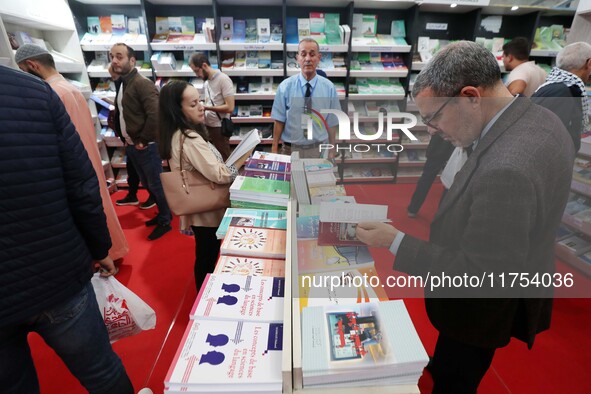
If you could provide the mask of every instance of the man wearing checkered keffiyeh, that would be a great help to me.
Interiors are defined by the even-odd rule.
[[[578,42],[566,46],[559,53],[556,59],[556,66],[548,76],[545,83],[539,87],[532,97],[532,101],[551,110],[560,117],[573,139],[576,151],[580,149],[580,138],[583,131],[591,131],[589,105],[585,85],[589,81],[591,73],[591,45],[585,42]]]

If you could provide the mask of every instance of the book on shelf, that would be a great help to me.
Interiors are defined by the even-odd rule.
[[[309,18],[299,18],[297,19],[298,25],[298,33],[299,39],[300,41],[305,38],[309,38],[311,34],[311,29],[310,22]]]
[[[217,239],[224,239],[230,225],[237,227],[248,227],[271,228],[285,230],[287,227],[287,217],[285,211],[273,210],[239,209],[235,208],[227,208],[220,224],[216,232]]]
[[[221,18],[220,16],[221,31],[221,35],[220,39],[223,41],[231,41],[233,38],[234,21],[233,17],[229,16],[222,16]]]
[[[310,28],[310,32],[312,35],[317,34],[324,33],[325,31],[325,24],[324,13],[320,12],[310,12],[309,14]]]
[[[108,16],[100,16],[99,19],[100,26],[102,34],[103,33],[112,33],[112,24],[111,17],[110,15]]]
[[[235,42],[242,43],[246,41],[246,22],[247,21],[243,20],[234,19],[233,24],[233,32],[232,41]]]
[[[127,18],[125,15],[121,14],[112,14],[111,16],[112,32],[113,34],[118,35],[122,35],[126,33],[127,31]]]
[[[563,239],[557,243],[568,249],[572,253],[576,255],[582,254],[591,250],[591,243],[576,235],[571,236]]]
[[[588,252],[581,254],[579,257],[582,261],[588,264],[591,264],[591,252]]]
[[[349,269],[355,269],[374,266],[374,261],[367,247],[363,246],[320,246],[317,239],[297,239],[298,257],[298,270],[300,274],[308,273],[337,271]]]
[[[286,42],[289,44],[295,44],[299,43],[298,36],[298,19],[295,17],[287,17],[286,22]]]
[[[563,224],[561,224],[558,228],[556,232],[555,240],[558,241],[571,236],[575,234],[571,229]]]
[[[230,225],[221,245],[221,254],[226,255],[285,259],[286,253],[286,230],[265,228],[247,227],[240,227]]]
[[[277,259],[271,259],[236,256],[229,256],[221,255],[218,260],[213,274],[223,274],[251,276],[285,277],[285,260]]]
[[[318,239],[319,233],[319,224],[320,224],[318,215],[313,215],[305,216],[301,214],[296,218],[296,229],[297,239]]]
[[[380,282],[375,280],[378,276],[373,266],[356,269],[331,272],[325,273],[307,274],[299,275],[299,294],[300,312],[304,307],[331,305],[353,304],[373,302],[388,301],[388,297],[383,287],[379,285],[375,287],[371,284]]]
[[[229,274],[207,274],[190,312],[190,319],[238,320],[242,321],[273,322],[283,322],[283,312],[285,279],[278,277],[233,275]]]
[[[100,20],[98,16],[88,16],[87,19],[87,32],[91,34],[96,35],[100,33],[101,31]]]
[[[302,312],[302,367],[304,387],[328,387],[333,384],[342,384],[346,383],[350,386],[372,384],[380,384],[379,379],[387,379],[391,383],[407,383],[411,380],[416,384],[429,360],[428,356],[417,333],[403,301],[396,300],[373,303],[362,303],[346,305],[331,305],[305,308]]]
[[[271,323],[201,320],[190,320],[164,381],[165,391],[210,393],[219,392],[246,393],[282,393],[282,361],[283,323]]]

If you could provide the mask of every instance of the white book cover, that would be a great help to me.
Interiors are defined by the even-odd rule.
[[[213,274],[225,274],[251,276],[285,277],[285,260],[277,259],[270,259],[256,258],[237,256],[221,256],[218,260]]]
[[[362,32],[363,26],[363,14],[355,13],[353,15],[352,32],[352,36],[355,37],[362,37],[363,35],[363,30]]]
[[[280,277],[248,276],[225,274],[208,274],[190,312],[190,319],[242,320],[247,321],[270,322],[283,322],[284,289],[285,279]]]
[[[291,161],[291,157],[290,155],[286,155],[268,152],[258,151],[254,151],[252,157],[254,159],[267,160],[285,163],[290,163]]]
[[[320,222],[347,223],[357,223],[367,221],[389,222],[388,215],[388,206],[384,205],[348,203],[339,202],[335,203],[323,202],[320,205]]]
[[[273,258],[285,259],[286,243],[286,230],[262,228],[247,227],[229,226],[227,233],[221,246],[221,254],[226,255],[232,255],[252,257]],[[270,203],[277,204],[279,203],[268,199],[255,200],[265,203]],[[273,181],[277,183],[283,181]]]
[[[409,375],[419,376],[429,359],[402,300],[373,303],[346,304],[304,308],[302,315],[302,366],[304,386],[309,385],[364,381],[381,378]]]
[[[388,297],[383,287],[379,286],[373,287],[369,284],[373,282],[372,277],[379,277],[373,266],[363,268],[334,272],[310,274],[304,274],[299,276],[299,286],[300,312],[304,307],[362,303],[373,302],[388,301]],[[356,283],[367,284],[362,286],[350,285]]]
[[[270,19],[266,18],[257,18],[256,22],[257,26],[257,34],[260,41],[261,37],[270,37],[271,32],[270,27]]]
[[[254,128],[244,137],[240,143],[232,152],[226,161],[226,165],[232,165],[240,158],[248,152],[256,147],[261,141],[258,129]]]
[[[231,41],[233,36],[233,26],[234,22],[233,17],[227,16],[220,18],[220,22],[222,27],[221,34],[221,39],[224,41]]]
[[[298,32],[299,40],[301,40],[304,38],[309,37],[311,33],[311,29],[310,22],[309,18],[298,18]]]
[[[167,389],[184,392],[210,393],[223,391],[237,393],[270,392],[280,394],[282,390],[282,359],[283,323],[263,323],[205,320],[190,320],[164,382]]]

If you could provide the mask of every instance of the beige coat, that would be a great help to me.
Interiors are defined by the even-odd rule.
[[[231,183],[235,177],[237,173],[236,169],[232,166],[228,167],[224,163],[215,147],[203,139],[197,132],[192,132],[188,135],[196,138],[185,138],[183,153],[183,169],[188,170],[197,170],[208,179],[219,184],[224,184]],[[218,227],[226,209],[220,209],[218,210],[190,215],[181,216],[181,229],[185,230],[192,226]],[[180,142],[182,134],[179,129],[173,136],[171,144],[171,158],[169,161],[171,171],[180,171]]]
[[[124,257],[129,252],[129,247],[111,200],[107,185],[101,158],[97,144],[97,137],[89,108],[87,102],[79,91],[61,75],[56,75],[46,80],[61,99],[78,133],[92,163],[94,169],[98,178],[103,206],[112,243],[112,247],[109,251],[109,256],[114,260]]]

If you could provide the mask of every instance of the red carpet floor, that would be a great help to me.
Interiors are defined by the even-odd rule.
[[[123,339],[113,345],[123,362],[137,391],[148,386],[157,394],[163,392],[163,380],[188,321],[188,314],[196,294],[192,270],[194,259],[194,240],[174,230],[160,239],[152,242],[145,239],[150,231],[143,223],[155,215],[155,208],[143,211],[135,207],[116,207],[132,251],[125,259],[117,278],[153,307],[157,314],[157,328],[133,337]],[[591,393],[591,383],[589,379],[591,340],[591,299],[557,299],[555,305],[551,329],[537,337],[533,350],[529,351],[523,343],[516,341],[497,351],[492,367],[483,380],[479,393]],[[347,185],[348,194],[356,196],[358,202],[388,204],[390,215],[394,225],[409,234],[424,238],[428,238],[428,225],[434,214],[441,192],[441,185],[435,185],[417,219],[406,218],[406,208],[415,185]],[[72,377],[58,357],[43,342],[37,335],[30,335],[30,341],[43,394],[76,394],[85,392],[79,383]],[[437,334],[430,324],[425,312],[423,299],[418,298],[404,300],[428,353],[432,354]],[[387,251],[373,250],[378,272],[382,275],[389,275],[392,271],[393,258]],[[430,393],[432,385],[429,374],[425,373],[418,384],[422,393]],[[126,194],[120,191],[112,196],[113,200],[121,198]],[[589,279],[581,275],[574,280],[591,283]],[[148,195],[141,193],[140,198],[145,199]]]

